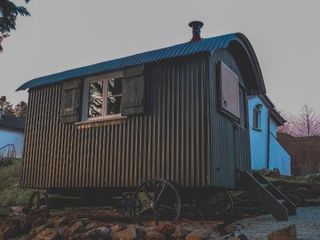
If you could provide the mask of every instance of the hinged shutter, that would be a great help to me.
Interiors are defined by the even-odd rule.
[[[228,113],[230,113],[234,116],[238,118],[240,118],[240,113],[239,92],[239,79],[237,74],[225,64],[221,61],[219,65],[220,67],[219,71],[220,73],[220,106],[222,109]]]
[[[70,123],[80,121],[81,107],[81,97],[82,81],[81,79],[78,79],[69,81],[63,83],[62,89],[61,110],[61,121],[65,123]]]
[[[144,98],[145,92],[144,67],[143,65],[124,70],[123,75],[123,92],[121,104],[121,115],[127,115],[142,114],[144,111],[144,102],[145,100]]]

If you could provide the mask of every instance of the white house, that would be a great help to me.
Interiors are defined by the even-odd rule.
[[[279,142],[277,136],[277,127],[283,125],[285,121],[279,113],[275,109],[275,107],[269,98],[265,95],[260,95],[258,96],[253,96],[249,98],[248,106],[249,110],[250,137],[252,169],[257,170],[266,168],[271,169],[278,169],[282,175],[291,175],[291,157],[283,146]]]
[[[22,158],[24,139],[24,131],[25,119],[23,118],[18,118],[4,115],[1,110],[0,112],[0,149],[5,146],[9,144],[13,144],[15,147],[16,153],[16,157],[18,158]]]

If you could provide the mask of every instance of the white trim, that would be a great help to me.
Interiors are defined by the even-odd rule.
[[[107,107],[106,107],[108,91],[108,81],[113,78],[123,78],[123,72],[119,71],[121,72],[116,72],[104,74],[94,75],[96,76],[90,76],[84,79],[83,93],[82,102],[82,112],[81,121],[88,121],[108,119],[121,117],[121,113],[117,114],[109,115],[107,115]],[[98,82],[96,81],[103,81],[102,103],[102,116],[88,119],[88,109],[89,91],[89,87],[90,83],[94,82]]]

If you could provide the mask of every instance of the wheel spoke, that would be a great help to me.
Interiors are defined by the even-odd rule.
[[[159,225],[159,221],[157,211],[154,207],[153,211],[156,225]]]
[[[164,192],[167,186],[167,185],[165,182],[159,193],[155,202],[155,204],[157,204],[160,198]]]
[[[154,208],[149,207],[147,208],[146,208],[138,212],[138,215],[140,215],[144,213],[153,209]]]
[[[148,226],[148,221],[151,225],[150,219],[154,224],[159,225],[161,220],[176,221],[180,215],[181,207],[181,201],[178,193],[174,186],[169,182],[165,180],[159,179],[151,179],[146,181],[141,185],[137,189],[133,197],[132,202],[132,209],[134,218],[142,225]]]
[[[165,205],[161,204],[160,203],[159,208],[164,208],[168,210],[171,210],[177,212],[178,211],[177,208]]]
[[[142,189],[143,193],[145,193],[149,200],[152,201],[153,201],[152,195],[151,197],[149,193],[147,190],[146,190],[144,185],[143,184]]]

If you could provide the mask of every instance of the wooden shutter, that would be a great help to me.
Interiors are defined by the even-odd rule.
[[[240,113],[239,92],[239,82],[238,75],[224,63],[221,61],[219,65],[220,69],[219,68],[220,78],[219,76],[220,82],[220,106],[222,110],[238,118],[240,118]]]
[[[78,79],[69,81],[63,83],[62,88],[61,110],[61,121],[65,123],[71,123],[75,122],[80,121],[81,107],[81,97],[82,81],[81,79]]]
[[[124,70],[123,75],[123,93],[121,103],[121,115],[130,115],[141,114],[144,112],[145,90],[144,67],[143,65]]]

